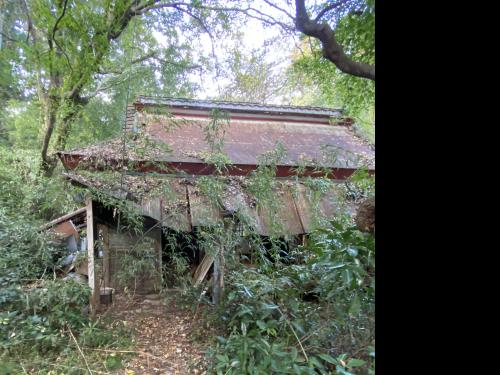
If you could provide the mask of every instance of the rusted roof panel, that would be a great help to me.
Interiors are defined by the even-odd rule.
[[[257,207],[257,200],[249,194],[246,188],[244,177],[231,177],[228,181],[223,196],[222,201],[223,209],[228,213],[235,215],[248,226],[254,228],[255,232],[262,235],[266,235],[267,231],[266,226],[258,212]]]
[[[318,227],[323,221],[331,219],[336,213],[338,201],[338,194],[333,187],[324,192],[316,190],[303,184],[296,184],[294,192],[294,197],[296,205],[305,233],[310,232]]]
[[[255,121],[231,120],[225,127],[223,150],[233,164],[257,165],[259,156],[274,150],[278,142],[282,144],[286,151],[286,156],[277,164],[286,166],[317,165],[335,168],[358,168],[365,164],[374,169],[374,152],[370,145],[358,138],[349,127],[323,124],[313,124],[295,123],[280,121]],[[167,144],[172,150],[171,155],[167,155],[161,160],[184,162],[203,162],[207,154],[211,152],[209,144],[205,140],[204,128],[208,123],[209,119],[191,119],[187,118],[177,127],[173,128],[169,125],[173,121],[170,116],[156,114],[138,113],[139,123],[144,124],[144,132],[156,140]]]
[[[288,185],[283,183],[277,183],[273,189],[273,196],[276,198],[270,202],[268,200],[265,205],[257,203],[257,211],[263,228],[262,235],[283,235],[281,234],[293,235],[305,233],[301,223],[299,215],[297,211],[293,196],[290,191]]]
[[[229,175],[246,175],[259,164],[259,156],[273,150],[279,141],[286,150],[286,154],[278,163],[278,170],[283,176],[292,174],[291,168],[307,165],[309,176],[315,166],[320,166],[336,169],[340,179],[346,174],[341,171],[349,171],[348,175],[361,166],[367,166],[374,171],[374,152],[372,147],[356,136],[348,126],[279,121],[249,120],[232,120],[226,125],[223,150],[233,164],[229,171]],[[185,172],[196,174],[213,174],[213,169],[205,161],[211,150],[205,139],[204,127],[208,124],[209,119],[192,118],[174,119],[170,116],[143,112],[137,112],[137,126],[142,129],[140,134],[128,134],[125,138],[111,140],[82,149],[57,153],[66,167],[72,169],[76,167],[99,170],[120,168],[123,163],[128,163],[128,170],[154,170],[161,173],[173,173],[176,168]]]

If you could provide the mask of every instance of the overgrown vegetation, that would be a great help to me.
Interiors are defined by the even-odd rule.
[[[16,2],[0,1],[0,375],[24,373],[48,374],[117,373],[123,365],[123,350],[133,348],[128,328],[120,322],[88,317],[89,286],[76,280],[62,280],[60,267],[65,251],[59,240],[39,228],[44,223],[83,205],[83,192],[62,179],[54,151],[103,142],[121,135],[126,105],[138,94],[188,97],[207,96],[219,99],[339,107],[354,118],[362,136],[374,142],[374,81],[343,73],[332,60],[323,57],[322,45],[315,36],[296,39],[296,14],[292,2],[263,2],[256,9],[253,1],[207,2],[166,3],[160,8],[157,0],[129,1],[24,0]],[[213,167],[214,175],[200,177],[192,184],[216,211],[226,212],[222,219],[208,213],[191,234],[164,228],[166,261],[160,271],[141,213],[137,209],[139,200],[160,195],[173,202],[178,194],[167,184],[152,184],[150,176],[141,176],[148,192],[129,199],[124,182],[125,169],[134,171],[135,161],[106,173],[82,172],[84,176],[101,178],[119,188],[111,194],[103,189],[89,189],[94,200],[114,211],[118,230],[133,233],[135,244],[120,260],[118,279],[131,297],[144,274],[155,274],[163,283],[156,288],[179,286],[183,296],[200,316],[217,326],[220,333],[213,341],[208,354],[213,374],[374,374],[375,357],[374,320],[375,290],[374,236],[356,231],[350,215],[352,204],[374,195],[374,180],[363,168],[342,185],[328,179],[331,169],[315,164],[319,178],[298,177],[310,160],[296,167],[297,176],[285,181],[276,179],[276,167],[287,154],[286,146],[278,142],[270,152],[260,155],[258,169],[243,180],[224,177],[232,162],[224,152],[224,135],[231,118],[216,109],[203,132],[210,151],[196,156]],[[306,3],[312,21],[315,15],[333,27],[337,39],[352,60],[374,65],[375,6],[372,0]],[[210,282],[192,286],[190,251],[196,249],[215,257],[223,273],[225,289],[219,291],[220,306],[214,306]],[[309,225],[314,229],[305,239],[287,232],[283,202],[276,192],[295,196],[302,193],[312,211]],[[113,141],[113,150],[146,159],[155,153],[169,154],[169,147],[133,133]],[[250,19],[281,30],[266,37],[262,48],[250,47],[242,27]],[[226,209],[227,187],[245,187],[251,203]],[[258,220],[246,207],[265,212],[266,235],[258,234]],[[336,208],[335,214],[325,215],[320,204],[325,199]],[[324,160],[338,160],[338,150],[326,147]],[[208,75],[215,85],[200,87]],[[183,206],[171,209],[171,215],[181,214]],[[150,115],[170,116],[163,110]],[[183,126],[182,122],[171,121],[172,126]],[[216,39],[228,41],[227,47]],[[209,39],[211,48],[203,48]]]
[[[274,256],[274,261],[261,264],[257,270],[237,266],[229,273],[227,296],[220,313],[227,329],[227,334],[218,338],[218,345],[214,352],[216,373],[226,374],[258,374],[281,373],[307,374],[330,373],[347,374],[361,368],[373,371],[374,341],[374,246],[372,237],[360,233],[346,222],[335,221],[332,228],[319,230],[311,235],[308,245],[297,247],[286,260]]]
[[[86,371],[86,363],[76,346],[84,347],[88,363],[91,369],[102,371],[118,367],[122,359],[115,357],[110,359],[109,355],[90,351],[97,347],[126,347],[130,345],[120,324],[100,321],[91,321],[88,316],[88,299],[90,290],[86,283],[56,278],[61,258],[65,254],[59,241],[39,228],[44,221],[75,207],[69,186],[59,179],[49,179],[36,174],[37,157],[26,151],[6,152],[2,149],[0,157],[0,242],[0,374],[16,374],[26,372],[44,374],[53,373],[80,374]]]

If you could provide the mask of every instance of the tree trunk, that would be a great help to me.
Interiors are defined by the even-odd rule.
[[[361,203],[357,211],[356,220],[356,225],[359,230],[363,232],[366,232],[374,234],[375,232],[375,197],[370,197]]]
[[[56,99],[48,97],[45,103],[45,124],[43,138],[42,143],[41,156],[41,160],[40,173],[46,176],[51,176],[53,169],[52,164],[53,166],[54,162],[48,154],[49,147],[53,132],[56,126],[57,112],[58,103]]]
[[[54,145],[54,151],[65,151],[66,146],[69,135],[72,122],[77,118],[81,111],[81,106],[71,102],[69,112],[59,121],[57,121],[56,109],[48,110],[53,112],[47,117],[43,144],[42,149],[42,161],[41,170],[44,176],[51,177],[55,168],[57,165],[57,158],[55,155],[49,156],[49,145],[54,129],[57,128],[57,136]],[[58,103],[55,107],[53,103],[48,105],[54,107],[61,108],[62,106]]]

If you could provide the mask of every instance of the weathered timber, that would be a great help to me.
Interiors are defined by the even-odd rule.
[[[82,207],[82,208],[55,219],[47,223],[40,227],[41,231],[42,230],[52,227],[54,225],[67,220],[77,215],[85,212],[87,208],[88,207]]]
[[[86,199],[87,221],[87,240],[88,262],[88,282],[92,292],[90,299],[90,309],[92,316],[95,316],[99,303],[99,293],[98,280],[95,274],[95,267],[94,244],[95,239],[94,232],[94,225],[93,206],[91,197]]]
[[[200,264],[197,268],[193,276],[194,284],[194,286],[197,286],[203,281],[211,266],[214,261],[214,257],[206,253]]]

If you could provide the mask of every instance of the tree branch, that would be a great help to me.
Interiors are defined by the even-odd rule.
[[[310,19],[307,13],[304,0],[296,0],[296,14],[295,25],[297,30],[309,36],[320,40],[322,44],[322,52],[324,57],[329,60],[340,70],[345,73],[355,76],[372,80],[375,80],[375,66],[368,64],[354,61],[346,55],[341,45],[337,42],[334,31],[328,24],[324,23],[321,24],[314,20]]]
[[[264,0],[264,2],[268,4],[270,6],[282,12],[287,15],[290,19],[294,20],[294,17],[288,12],[284,9],[272,3],[268,0]]]
[[[340,1],[332,4],[322,9],[316,17],[314,21],[317,22],[328,12],[340,6],[341,5],[345,4],[348,0],[342,0]]]
[[[64,16],[66,12],[68,0],[65,0],[63,7],[62,13],[61,14],[56,21],[53,28],[52,35],[52,39],[54,39],[57,28],[59,23],[62,19]]]

